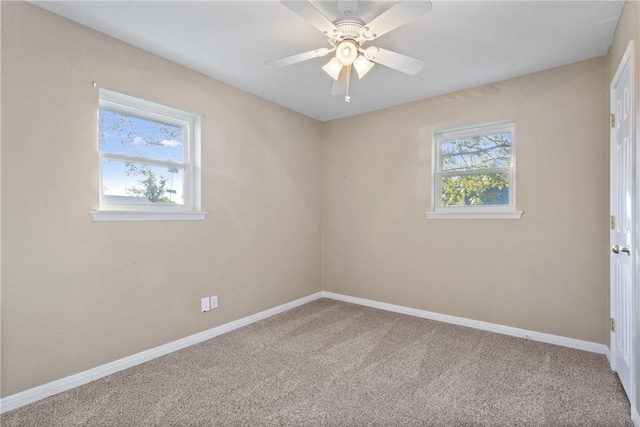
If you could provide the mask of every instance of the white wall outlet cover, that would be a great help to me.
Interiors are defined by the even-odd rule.
[[[201,299],[201,311],[204,312],[209,311],[210,309],[210,299],[207,297]]]
[[[210,297],[210,308],[213,309],[217,308],[218,306],[218,298],[217,296],[214,296]]]

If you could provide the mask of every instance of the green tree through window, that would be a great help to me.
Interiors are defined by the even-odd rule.
[[[134,108],[102,99],[99,111],[99,143],[102,160],[102,171],[103,197],[106,201],[115,200],[122,204],[184,205],[186,145],[189,122],[146,110]]]
[[[511,146],[512,138],[511,133],[502,132],[494,134],[445,140],[440,143],[441,170],[450,172],[459,171],[478,171],[478,173],[459,175],[446,175],[442,177],[442,206],[464,206],[508,204],[509,173],[482,173],[482,169],[491,169],[509,167],[511,163]]]

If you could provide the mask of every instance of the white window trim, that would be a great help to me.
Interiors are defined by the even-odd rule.
[[[190,143],[185,145],[184,162],[180,163],[111,153],[99,152],[99,190],[100,197],[98,209],[88,211],[95,222],[112,221],[171,221],[204,220],[207,212],[201,211],[201,190],[200,186],[201,168],[200,141],[200,117],[196,115],[162,105],[100,88],[99,105],[109,105],[119,110],[129,112],[135,115],[177,124],[184,127],[186,134],[184,139]],[[137,205],[106,203],[102,194],[102,169],[103,159],[135,161],[162,166],[184,168],[184,204],[175,206],[157,205]]]
[[[520,220],[523,214],[523,211],[502,212],[490,211],[492,212],[467,212],[463,213],[447,212],[426,212],[427,219],[438,220],[494,220],[498,219],[513,220]]]
[[[426,213],[427,219],[443,220],[454,219],[458,220],[499,219],[521,219],[523,212],[516,210],[516,134],[514,121],[510,120],[471,126],[439,132],[434,132],[432,138],[431,211]],[[512,134],[511,155],[511,167],[491,168],[477,170],[442,172],[441,167],[441,158],[440,141],[448,139],[475,136],[503,132],[507,131]],[[465,206],[441,207],[441,175],[471,175],[480,173],[490,173],[509,172],[509,204],[499,206]]]
[[[207,212],[191,212],[187,211],[177,212],[162,212],[140,211],[120,211],[110,210],[106,211],[92,210],[90,212],[94,222],[127,221],[168,221],[172,220],[177,221],[197,221],[205,219]]]

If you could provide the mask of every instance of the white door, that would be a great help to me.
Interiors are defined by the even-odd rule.
[[[633,143],[633,45],[629,46],[611,83],[610,89],[612,122],[611,132],[610,185],[611,230],[610,235],[611,252],[610,257],[611,315],[614,321],[614,330],[611,335],[612,368],[617,372],[629,398],[632,399],[632,336],[634,268],[637,250],[634,240],[634,155],[635,149]]]

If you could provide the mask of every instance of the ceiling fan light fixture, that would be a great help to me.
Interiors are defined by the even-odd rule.
[[[364,55],[359,55],[353,64],[356,71],[359,79],[362,79],[371,69],[375,64],[367,59],[366,59]]]
[[[337,46],[335,56],[342,66],[347,66],[352,65],[358,56],[358,44],[353,40],[349,39],[345,39],[340,42]]]
[[[335,56],[329,62],[322,67],[323,70],[330,76],[335,80],[338,80],[341,71],[343,67],[343,66],[338,60]]]

